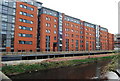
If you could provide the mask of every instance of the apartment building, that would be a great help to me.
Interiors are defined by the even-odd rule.
[[[120,50],[120,34],[115,34],[114,37],[114,49],[116,50]]]
[[[7,52],[12,51],[20,52],[29,51],[36,51],[37,37],[38,20],[38,9],[41,8],[42,3],[30,0],[29,0],[25,2],[24,1],[26,0],[16,0],[18,1],[14,0],[2,0],[1,4],[0,2],[1,10],[0,14],[1,18],[1,21],[2,19],[0,26],[1,24],[1,31],[0,29],[1,33],[0,32],[2,41],[0,43],[1,43],[0,46],[2,51],[9,51]]]
[[[48,8],[42,6],[42,3],[34,0],[21,0],[17,1],[13,0],[9,1],[5,0],[2,0],[1,4],[0,2],[0,7],[2,11],[0,13],[1,20],[0,35],[0,49],[1,51],[12,52],[20,52],[35,51],[33,52],[40,51],[83,51],[102,50],[112,50],[113,48],[113,41],[114,35],[109,33],[107,29],[102,27],[99,25],[93,24],[86,21],[84,21],[78,18],[75,18],[73,17],[52,9]]]

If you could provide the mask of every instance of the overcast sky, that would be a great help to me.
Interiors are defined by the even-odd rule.
[[[118,1],[120,0],[37,0],[41,2],[42,2],[44,7],[47,7],[54,10],[64,13],[67,15],[77,18],[81,19],[81,20],[89,22],[94,24],[101,25],[103,27],[108,28],[108,30],[109,32],[114,34],[118,33]]]

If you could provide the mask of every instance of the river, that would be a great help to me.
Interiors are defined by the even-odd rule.
[[[100,74],[100,73],[104,66],[105,67],[110,61],[110,59],[106,60],[98,61],[97,62],[85,64],[80,65],[72,66],[61,68],[51,69],[47,70],[43,70],[30,73],[25,73],[13,76],[8,76],[12,79],[88,79],[95,78],[95,77],[99,78]]]

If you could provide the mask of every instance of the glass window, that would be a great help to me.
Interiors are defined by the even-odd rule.
[[[20,4],[20,7],[23,8],[23,6],[24,5]]]
[[[56,28],[56,25],[54,25],[54,28]]]
[[[27,21],[23,19],[24,24],[25,22]]]
[[[71,31],[74,32],[73,28]]]
[[[44,9],[44,13],[47,13],[46,9],[45,11]]]
[[[21,27],[23,26],[19,26],[19,29],[23,28]]]
[[[33,17],[32,13],[30,16],[31,17]]]
[[[46,26],[48,26],[48,23],[46,23]]]
[[[54,31],[54,35],[55,34],[58,32]]]
[[[55,35],[54,40],[56,40],[56,36]]]
[[[7,23],[2,23],[2,30],[6,30],[7,28]]]
[[[28,14],[25,12],[22,14],[26,16]]]
[[[30,8],[31,11],[35,10],[33,9],[35,8]]]
[[[80,27],[80,29],[83,29],[83,27]]]
[[[23,7],[26,9],[28,7],[24,5]]]
[[[15,11],[16,12],[14,8],[13,10],[13,15],[15,15]]]
[[[33,24],[33,21],[30,21],[31,24]]]
[[[8,19],[7,20],[7,15],[2,15],[2,21],[7,21]]]
[[[13,2],[13,6],[15,9],[16,5],[16,2]]]
[[[48,20],[48,17],[46,17],[46,20]]]
[[[80,30],[80,34],[83,34],[82,30],[81,32]]]
[[[32,31],[32,28],[29,29]]]
[[[47,25],[45,26],[50,27],[50,24],[48,23],[45,24]]]
[[[22,15],[22,12],[18,13]]]
[[[71,26],[72,27],[74,27],[73,23]]]
[[[15,18],[13,16],[12,20],[13,24],[15,22]]]
[[[3,0],[3,4],[8,6],[8,0]]]
[[[19,20],[21,23],[23,19],[19,19]]]
[[[50,33],[50,29],[49,31],[47,28],[46,33]]]
[[[54,22],[57,22],[56,18],[55,20],[54,18]]]
[[[50,21],[50,18],[48,17],[46,17],[46,20]]]
[[[3,6],[2,5],[2,9],[7,11],[9,9],[7,7]]]

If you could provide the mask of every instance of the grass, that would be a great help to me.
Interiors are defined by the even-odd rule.
[[[110,59],[114,58],[116,56],[106,56],[106,57],[92,58],[83,59],[79,60],[72,60],[66,61],[52,62],[46,62],[34,64],[29,65],[31,64],[22,64],[16,65],[12,66],[14,65],[4,66],[2,68],[2,72],[6,74],[7,75],[14,75],[22,73],[35,71],[48,69],[57,68],[63,67],[72,66],[80,64],[92,62],[96,62],[97,60]]]
[[[114,56],[114,57],[110,63],[103,69],[103,73],[107,73],[105,72],[110,71],[118,69],[118,67],[120,67],[119,63],[118,65],[118,61],[120,58],[120,52],[118,55]]]

